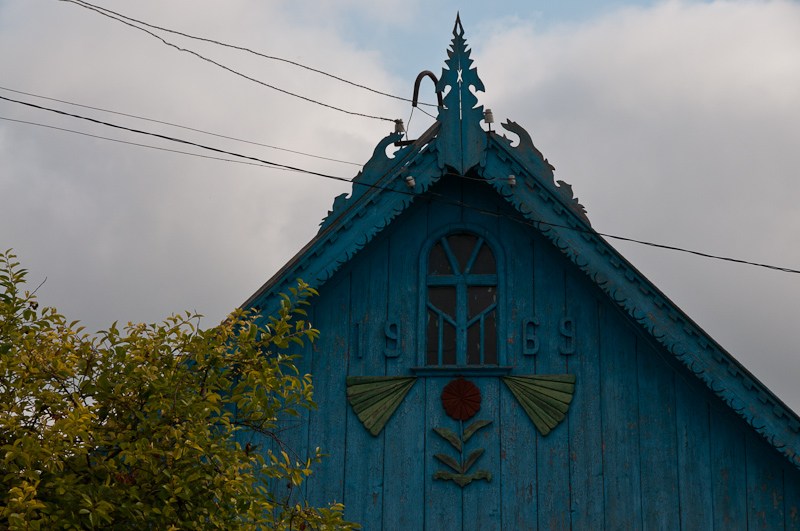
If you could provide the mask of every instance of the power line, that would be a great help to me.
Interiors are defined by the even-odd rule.
[[[274,86],[240,72],[202,55],[192,50],[186,49],[167,41],[160,36],[144,28],[135,25],[125,20],[118,18],[98,9],[80,3],[75,0],[59,0],[77,5],[96,12],[100,14],[146,33],[157,39],[166,45],[174,48],[180,51],[186,52],[236,75],[253,82],[277,91],[300,99],[305,101],[348,114],[358,116],[379,120],[394,122],[395,119],[351,111],[313,99],[309,97],[300,95],[284,89]]]
[[[49,97],[34,94],[4,87],[0,87],[0,90],[3,90],[15,93],[75,106],[123,116],[161,124],[222,138],[273,149],[292,153],[314,158],[335,162],[357,166],[363,166],[363,164],[311,154],[286,148],[279,147],[257,142],[246,140],[202,130],[169,122],[144,117],[91,106],[76,103]]]
[[[278,168],[257,163],[204,155],[179,150],[175,150],[166,148],[116,139],[87,133],[70,129],[58,127],[50,125],[27,121],[9,118],[0,116],[0,120],[37,126],[76,134],[93,138],[106,140],[119,143],[163,151],[193,156],[202,158],[247,165],[270,168],[288,171],[297,171],[295,170],[289,170],[285,168]]]
[[[539,220],[532,220],[516,216],[486,210],[457,201],[443,199],[442,195],[428,192],[429,195],[437,195],[439,199],[429,197],[431,201],[462,207],[484,214],[505,218],[541,230],[540,226],[556,227],[583,233],[659,248],[691,254],[707,258],[754,266],[783,272],[800,274],[800,270],[728,257],[720,256],[693,250],[604,233],[598,231],[547,222]],[[265,166],[293,171],[353,184],[354,180],[295,167],[223,150],[168,136],[129,128],[74,114],[0,96],[0,99],[100,124],[119,129],[155,137],[241,158],[258,162]],[[363,183],[355,183],[368,187],[416,197],[420,196],[411,192],[404,191],[375,184]],[[463,177],[459,175],[447,173],[452,176]]]
[[[159,138],[174,142],[190,145],[215,152],[242,158],[255,161],[271,167],[282,168],[323,177],[348,182],[352,181],[346,178],[333,176],[321,173],[294,167],[232,152],[177,138],[118,125],[88,117],[78,115],[55,109],[45,107],[34,104],[0,96],[0,99],[11,102],[83,120],[118,129]]]
[[[98,10],[110,13],[126,20],[133,22],[158,30],[182,36],[187,38],[210,43],[229,48],[247,52],[263,58],[282,62],[308,70],[374,93],[406,102],[413,102],[413,100],[377,90],[372,88],[340,77],[318,69],[287,59],[275,56],[266,55],[248,48],[225,43],[211,39],[195,36],[178,31],[150,24],[127,16],[109,9],[89,3],[83,0],[61,0],[74,3],[84,8]],[[423,105],[433,107],[439,107],[435,104],[418,102],[418,105]]]
[[[541,230],[537,225],[544,225],[550,227],[561,228],[591,235],[596,235],[617,240],[630,242],[662,249],[687,253],[707,258],[760,267],[777,271],[783,272],[800,274],[800,270],[728,257],[720,256],[678,247],[625,237],[601,232],[594,230],[588,230],[575,227],[537,220],[523,218],[506,214],[498,213],[475,207],[459,202],[445,201],[438,201],[444,203],[471,209],[480,213],[508,219]],[[459,177],[464,177],[457,174],[447,174]]]
[[[420,108],[419,110],[422,112],[435,120],[437,119],[437,118],[423,109]]]

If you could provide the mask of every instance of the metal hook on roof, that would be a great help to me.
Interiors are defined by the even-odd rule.
[[[412,107],[418,107],[420,85],[423,78],[428,77],[433,81],[435,88],[438,84],[438,78],[430,71],[427,70],[420,73],[417,77],[415,81],[412,102]],[[415,140],[407,140],[403,141],[398,141],[393,144],[399,147],[410,145],[417,141]],[[437,97],[438,107],[443,108],[443,98],[441,90],[436,92]],[[396,127],[396,132],[401,132],[406,131],[404,127],[402,131],[399,130],[399,126]],[[399,124],[403,124],[401,120]]]
[[[419,91],[421,82],[424,77],[430,77],[434,83],[434,87],[438,85],[438,80],[436,76],[430,71],[427,70],[420,73],[417,77],[415,82],[413,95],[412,102],[412,107],[418,107]],[[443,99],[441,90],[436,92],[437,98],[438,106],[443,108]]]

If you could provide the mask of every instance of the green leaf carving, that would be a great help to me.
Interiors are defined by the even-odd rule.
[[[470,468],[484,452],[484,448],[480,448],[472,451],[467,458],[462,468],[462,473],[466,473]]]
[[[472,423],[464,430],[463,435],[463,440],[465,444],[472,436],[476,432],[480,429],[488,425],[493,421],[490,420],[477,420]]]
[[[491,482],[492,476],[487,470],[480,470],[473,474],[468,475],[462,474],[454,474],[450,472],[442,470],[438,470],[434,475],[434,479],[441,479],[446,481],[451,480],[462,488],[470,483],[474,480],[484,479],[488,482]]]
[[[457,472],[461,472],[461,468],[458,462],[452,457],[445,454],[438,453],[433,455],[434,457]]]
[[[364,426],[373,436],[377,436],[415,383],[417,377],[372,377],[368,376],[358,377],[353,376],[346,379],[348,400],[357,416]]]
[[[447,441],[460,452],[462,451],[462,442],[460,438],[452,431],[446,428],[434,428],[434,431]]]
[[[518,401],[541,434],[545,436],[563,420],[571,402],[574,391],[575,375],[568,375],[505,376],[501,378]]]

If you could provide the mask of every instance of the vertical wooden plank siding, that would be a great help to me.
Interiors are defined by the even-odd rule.
[[[350,289],[349,276],[340,276],[335,284],[327,285],[321,290],[318,304],[315,310],[316,326],[324,332],[314,346],[312,374],[316,374],[314,398],[320,408],[312,417],[309,429],[309,450],[319,446],[329,455],[315,473],[314,478],[308,482],[308,496],[311,504],[326,504],[334,501],[341,502],[344,494],[343,483],[347,480],[344,467],[346,432],[346,378],[348,354],[349,299]]]
[[[386,282],[388,251],[388,242],[384,239],[371,246],[367,255],[358,256],[354,259],[357,264],[350,275],[350,287],[351,291],[349,376],[385,376],[385,358],[382,348],[377,351],[375,338],[378,326],[386,320],[386,306],[375,301],[386,301]],[[345,472],[346,478],[344,500],[348,519],[358,522],[366,529],[380,529],[382,524],[383,488],[383,431],[375,438],[365,429],[352,410],[348,408]]]
[[[536,530],[537,519],[536,456],[537,442],[536,429],[518,402],[505,385],[501,385],[500,393],[501,409],[501,467],[502,529]],[[500,225],[502,233],[512,237],[510,244],[506,246],[507,258],[507,323],[507,364],[514,366],[514,374],[535,375],[535,361],[537,354],[523,354],[523,322],[535,317],[533,273],[534,242],[520,230],[517,223],[503,218]],[[537,329],[531,322],[530,344]]]
[[[374,517],[370,519],[370,504],[363,498],[372,494],[369,488],[374,472],[373,462],[376,456],[376,451],[380,445],[371,440],[372,436],[367,432],[349,406],[346,415],[344,477],[344,495],[342,501],[345,505],[347,518],[369,527],[375,527]],[[365,376],[365,363],[360,343],[364,335],[364,331],[361,327],[365,317],[368,294],[370,260],[365,260],[363,255],[355,258],[353,270],[347,273],[350,289],[348,314],[349,318],[346,330],[348,338],[347,376]],[[378,518],[377,526],[381,523]]]
[[[494,236],[498,236],[499,217],[485,212],[498,212],[498,204],[495,200],[496,196],[488,186],[482,182],[477,182],[465,184],[462,179],[462,201],[472,208],[462,208],[462,221],[483,227],[488,233]]]
[[[565,314],[565,272],[561,262],[550,249],[538,244],[534,252],[534,278],[536,311],[541,328],[540,350],[536,357],[537,374],[567,374],[567,363],[559,348],[564,346],[565,341],[560,332],[560,327]],[[557,530],[569,529],[570,523],[569,506],[570,508],[568,437],[570,420],[569,416],[545,437],[541,437],[537,445],[537,500],[539,529]]]
[[[605,513],[605,525],[608,530],[634,530],[642,528],[640,470],[638,394],[636,348],[636,337],[624,324],[614,310],[601,304],[600,317],[601,401],[603,432],[603,458]]]
[[[710,451],[712,467],[712,476],[713,528],[728,531],[743,531],[747,529],[746,493],[745,438],[742,432],[719,414],[713,410],[710,419]]]
[[[576,375],[575,393],[568,413],[571,493],[571,529],[590,530],[600,530],[604,529],[603,512],[603,474],[602,433],[600,399],[600,371],[598,329],[598,302],[580,279],[568,274],[566,280],[566,301],[567,313],[575,318],[576,352],[567,359],[569,372]]]
[[[440,378],[428,377],[419,382],[425,386],[426,418],[424,431],[426,439],[425,452],[425,529],[462,530],[463,490],[452,483],[433,479],[434,473],[439,470],[448,470],[448,467],[432,456],[437,453],[451,454],[455,449],[432,430],[437,427],[445,427],[460,435],[461,428],[458,422],[447,416],[442,406],[440,397],[444,387],[452,378]],[[462,222],[463,208],[455,205],[432,202],[428,204],[428,236],[450,223]],[[451,176],[443,176],[438,192],[456,202],[461,202],[463,179]],[[419,338],[424,338],[425,330],[418,330]],[[420,276],[425,275],[428,271],[419,271]],[[423,359],[419,364],[423,366],[426,362]],[[427,296],[421,292],[420,297]]]
[[[482,397],[481,409],[472,420],[463,422],[466,428],[474,419],[492,420],[492,424],[478,431],[468,443],[465,456],[474,448],[485,448],[484,452],[473,467],[474,470],[485,469],[494,476],[491,482],[480,480],[463,489],[463,521],[465,528],[476,530],[501,530],[501,510],[500,409],[500,380],[496,377],[470,378],[479,387]],[[463,202],[480,210],[493,212],[499,208],[488,186],[480,182],[473,182],[465,186],[462,179],[462,194]],[[498,234],[499,217],[466,208],[462,212],[463,222],[480,226],[490,235],[494,236]],[[501,333],[504,316],[498,315],[498,339],[502,338]],[[494,249],[496,260],[505,255],[505,249]],[[506,289],[504,278],[501,278],[496,293]],[[504,345],[498,345],[498,360],[502,359],[501,353],[504,349]],[[498,269],[506,270],[502,264],[498,263]]]
[[[463,181],[457,177],[444,175],[437,187],[436,193],[447,198],[449,203],[433,201],[427,202],[427,235],[431,235],[446,225],[456,223],[461,223],[464,209],[456,204],[462,202],[462,187]],[[425,364],[424,356],[420,356],[421,361],[420,366]],[[424,275],[428,271],[419,271],[419,275]],[[425,331],[420,329],[419,334],[424,335]],[[415,265],[414,269],[417,270],[419,266]]]
[[[425,480],[425,386],[424,381],[417,381],[384,428],[384,496],[383,521],[387,530],[393,528],[414,531],[423,529],[426,503],[424,484]],[[404,376],[408,374],[408,367],[417,365],[417,337],[415,333],[419,300],[418,285],[419,250],[427,236],[427,207],[423,205],[410,212],[389,238],[388,286],[388,320],[398,324],[398,340],[394,342],[384,341],[400,351],[398,356],[386,359],[386,376]]]
[[[385,325],[387,318],[388,273],[389,243],[388,238],[376,242],[376,248],[371,257],[371,270],[366,312],[364,326],[364,350],[363,357],[366,361],[364,375],[386,375],[386,358],[384,351],[386,346],[385,331]],[[377,444],[380,457],[376,464],[376,475],[372,478],[373,482],[370,486],[370,501],[373,505],[371,511],[377,524],[382,526],[383,518],[383,506],[386,502],[384,495],[385,429],[380,435],[378,441],[372,440],[367,444]],[[379,505],[376,499],[380,499]]]
[[[800,472],[790,465],[784,467],[784,485],[785,527],[786,531],[800,531]]]
[[[492,476],[491,483],[484,480],[474,481],[463,489],[463,528],[475,531],[501,531],[501,478],[500,437],[499,396],[500,380],[495,377],[469,378],[479,387],[482,398],[481,408],[473,418],[462,423],[465,428],[478,419],[492,420],[492,424],[481,429],[465,444],[463,455],[465,459],[471,451],[481,448],[485,450],[471,468],[469,474],[481,470],[487,470]],[[448,484],[452,488],[458,488],[452,484]]]
[[[784,515],[783,471],[782,464],[776,461],[771,450],[751,437],[746,437],[746,451],[748,524],[749,530],[761,530],[780,531],[784,529],[785,522]]]
[[[463,490],[451,482],[433,478],[434,473],[439,470],[450,471],[449,467],[432,456],[439,453],[455,457],[457,453],[454,447],[434,432],[434,428],[444,427],[460,435],[462,431],[461,423],[447,416],[441,404],[440,398],[443,388],[453,379],[450,377],[426,377],[424,381],[428,404],[425,431],[427,437],[424,458],[426,464],[425,483],[425,530],[458,531],[471,528],[473,522],[468,522],[466,527],[462,527]],[[474,488],[473,484],[465,488]]]
[[[644,529],[680,529],[680,518],[678,488],[674,380],[674,374],[653,349],[642,341],[637,342],[640,447],[641,455],[641,480]]]
[[[675,382],[678,455],[678,476],[680,496],[681,528],[686,529],[712,529],[712,510],[711,491],[708,487],[711,483],[711,471],[709,437],[709,404],[688,387],[683,379],[676,377]]]

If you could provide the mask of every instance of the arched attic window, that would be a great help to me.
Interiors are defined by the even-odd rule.
[[[498,365],[497,309],[498,305],[498,271],[494,253],[486,241],[477,235],[467,232],[455,232],[442,237],[432,246],[428,256],[426,282],[426,362],[428,366],[445,365]]]

